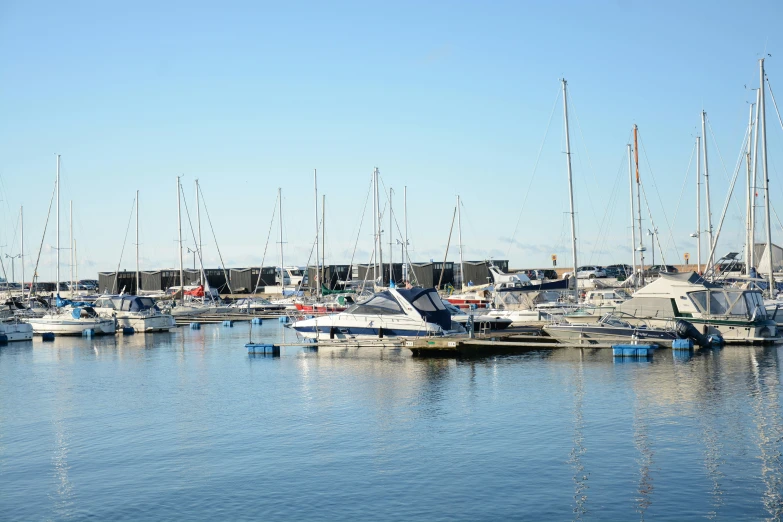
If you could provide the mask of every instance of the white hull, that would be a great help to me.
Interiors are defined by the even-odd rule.
[[[5,335],[8,342],[23,341],[27,341],[32,340],[33,332],[31,325],[24,323],[7,323],[5,324],[0,324],[0,335]]]
[[[118,327],[122,328],[131,327],[137,332],[144,332],[167,331],[176,327],[176,323],[172,315],[163,314],[146,317],[138,317],[128,316],[124,317],[116,316]]]
[[[45,316],[41,318],[29,319],[28,322],[32,327],[34,333],[39,334],[51,332],[57,335],[82,335],[83,331],[90,329],[94,330],[95,334],[113,334],[117,331],[114,320],[106,319],[96,319],[92,318],[84,319],[76,319],[64,317],[59,317]]]

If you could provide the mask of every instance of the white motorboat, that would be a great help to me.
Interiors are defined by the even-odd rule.
[[[117,331],[114,319],[109,319],[99,316],[93,308],[88,306],[80,306],[72,308],[59,308],[39,318],[30,318],[26,321],[31,325],[34,333],[39,334],[51,332],[57,335],[81,335],[86,330],[93,330],[94,334],[113,334]]]
[[[252,297],[248,298],[242,298],[237,300],[229,305],[227,306],[234,312],[242,313],[276,311],[283,310],[287,307],[282,304],[276,304],[262,298],[256,297]]]
[[[157,307],[153,299],[149,297],[126,295],[104,295],[95,301],[94,308],[97,313],[104,317],[116,319],[118,327],[131,327],[138,332],[168,331],[176,326],[174,318],[171,314],[164,313]]]
[[[13,319],[14,320],[5,321],[0,323],[0,336],[5,336],[7,342],[22,341],[27,341],[32,340],[33,334],[33,330],[30,324]]]
[[[719,335],[728,343],[769,343],[782,341],[781,334],[774,319],[767,314],[761,292],[757,290],[748,290],[725,287],[707,281],[695,273],[681,273],[673,274],[661,273],[659,278],[633,294],[632,298],[617,306],[615,313],[623,313],[622,318],[634,324],[641,322],[656,326],[663,326],[674,319],[683,318],[692,323],[705,335]]]
[[[454,305],[449,302],[444,300],[444,304],[451,315],[453,323],[458,323],[465,328],[472,319],[473,327],[475,331],[490,330],[494,331],[507,329],[511,325],[513,321],[507,318],[486,315],[482,312],[471,314]]]
[[[451,315],[434,288],[425,289],[421,288],[403,289],[390,288],[375,294],[367,300],[353,305],[343,312],[293,322],[290,327],[305,338],[324,340],[397,338],[451,335],[464,332],[463,328],[457,324],[452,323]]]

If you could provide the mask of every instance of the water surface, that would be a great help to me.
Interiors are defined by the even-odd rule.
[[[649,361],[615,361],[609,351],[568,349],[468,360],[413,358],[407,350],[367,348],[305,350],[284,347],[280,357],[247,356],[248,323],[229,328],[216,325],[166,334],[24,343],[0,347],[0,520],[489,520],[780,519],[783,512],[783,486],[779,348],[729,347],[676,358],[671,351],[660,351]],[[254,339],[280,340],[283,332],[279,322],[254,327]]]

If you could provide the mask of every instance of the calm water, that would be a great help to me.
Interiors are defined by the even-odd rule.
[[[229,328],[213,326],[167,334],[15,344],[0,348],[0,520],[347,520],[486,520],[779,519],[783,510],[783,415],[781,405],[780,349],[740,347],[704,352],[683,361],[662,350],[649,362],[615,362],[608,351],[567,349],[477,360],[415,359],[405,350],[323,349],[318,353],[285,347],[280,358],[246,355],[247,324]],[[281,339],[280,324],[270,321],[254,330],[256,338]]]

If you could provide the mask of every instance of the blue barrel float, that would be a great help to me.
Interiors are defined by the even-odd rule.
[[[624,344],[614,344],[612,347],[614,357],[641,358],[645,358],[652,355],[653,351],[658,347],[654,344],[646,345]]]
[[[282,315],[280,316],[279,317],[279,322],[282,323],[287,323],[288,321],[288,316]]]
[[[132,327],[123,327],[122,330],[123,335],[131,335],[135,334],[135,329]]]
[[[55,334],[52,332],[45,332],[41,334],[42,340],[42,341],[47,342],[53,342],[55,339]]]
[[[202,325],[198,322],[191,322],[190,325],[190,329],[195,330],[200,330],[201,326]]]
[[[262,323],[262,318],[260,317],[255,317],[251,320],[251,324],[254,325],[261,325]]]
[[[280,356],[280,347],[272,344],[266,343],[252,343],[252,342],[245,345],[248,351],[248,355],[255,355],[259,354],[276,356]]]
[[[89,329],[84,329],[82,332],[82,337],[91,338],[95,335],[95,330],[91,328],[87,328]]]
[[[233,327],[233,321],[231,320],[224,320],[222,324],[225,327]]]

